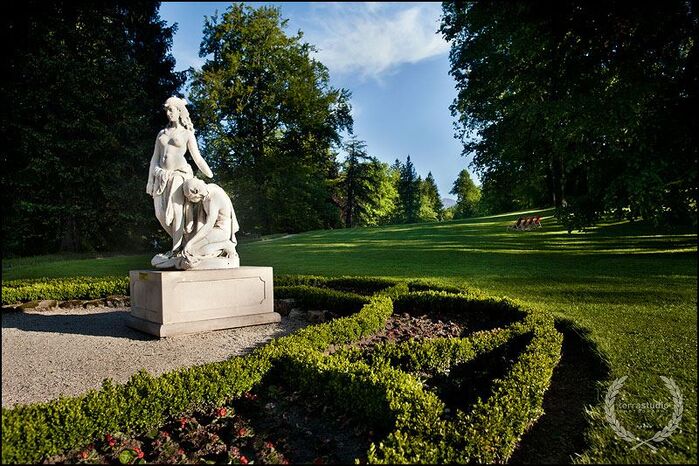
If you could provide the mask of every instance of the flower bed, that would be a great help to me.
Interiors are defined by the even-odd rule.
[[[296,276],[277,279],[275,294],[293,298],[307,307],[341,306],[345,314],[359,308],[354,314],[303,329],[290,336],[279,338],[245,356],[232,358],[227,361],[174,371],[155,378],[141,371],[122,386],[106,381],[103,389],[80,396],[13,408],[2,412],[2,463],[33,462],[83,448],[119,431],[133,439],[173,423],[185,413],[210,413],[213,408],[233,403],[249,390],[264,390],[271,384],[292,387],[311,398],[316,397],[331,409],[327,413],[340,413],[375,434],[364,456],[371,462],[504,462],[509,458],[520,436],[541,414],[542,399],[560,354],[561,339],[550,316],[522,308],[518,303],[467,292],[455,294],[451,288],[434,289],[424,282],[399,282],[386,279],[348,278],[336,279]],[[394,310],[403,313],[437,309],[443,314],[459,315],[463,322],[462,337],[376,342],[369,345],[356,344],[384,330]],[[452,371],[468,370],[489,364],[476,362],[498,352],[503,347],[510,360],[500,368],[501,372],[496,380],[483,376],[482,388],[466,406],[456,406],[443,396],[448,385],[458,390],[461,382],[444,377]],[[277,460],[302,461],[280,451]],[[224,442],[227,453],[236,445],[232,437]],[[250,454],[253,460],[265,461],[261,453]],[[463,367],[476,360],[473,368]]]

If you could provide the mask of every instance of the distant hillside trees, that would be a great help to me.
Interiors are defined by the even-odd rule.
[[[334,187],[337,183],[336,153],[342,142],[341,132],[352,130],[348,90],[330,87],[328,69],[310,56],[315,48],[302,40],[302,34],[288,35],[283,31],[288,21],[281,18],[280,8],[263,6],[256,8],[234,3],[221,17],[206,18],[200,55],[208,58],[200,70],[194,71],[190,97],[196,114],[195,125],[203,141],[207,158],[215,174],[231,194],[244,231],[266,233],[285,231],[294,232],[312,229],[338,227],[340,223],[339,210],[333,202]]]
[[[482,213],[481,204],[481,190],[472,180],[468,171],[464,168],[459,174],[453,185],[453,189],[449,192],[457,197],[456,205],[452,207],[452,215],[454,219],[467,218],[478,216]]]
[[[451,74],[456,81],[458,94],[451,108],[459,126],[458,136],[464,141],[464,155],[470,155],[483,185],[483,196],[494,209],[505,210],[554,204],[558,217],[572,229],[593,224],[605,213],[664,222],[696,221],[698,129],[699,58],[696,45],[699,34],[699,13],[694,2],[607,2],[595,5],[579,0],[554,2],[443,2],[442,34],[451,42]]]
[[[418,175],[409,155],[404,163],[397,159],[389,169],[389,173],[393,181],[397,195],[396,206],[388,221],[394,224],[428,222],[440,221],[444,219],[444,207],[431,171],[424,180]]]
[[[0,122],[3,143],[2,160],[2,256],[52,253],[59,251],[79,251],[132,250],[144,247],[152,235],[159,230],[150,198],[145,192],[148,165],[157,133],[167,122],[162,107],[165,100],[179,89],[184,77],[174,72],[174,60],[169,52],[175,28],[166,26],[158,14],[159,2],[131,2],[113,1],[102,3],[37,2],[28,0],[4,11],[5,38],[10,42],[4,53],[5,70],[0,90],[4,110]]]

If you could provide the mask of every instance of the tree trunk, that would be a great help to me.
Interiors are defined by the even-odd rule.
[[[556,208],[562,208],[565,204],[565,194],[564,189],[565,177],[563,167],[563,161],[561,155],[553,155],[550,162],[552,185],[552,189],[553,203]]]
[[[78,243],[77,232],[75,218],[73,215],[69,215],[65,219],[63,223],[63,229],[60,246],[60,252],[76,252]]]

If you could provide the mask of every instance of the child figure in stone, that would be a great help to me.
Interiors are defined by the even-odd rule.
[[[183,182],[194,177],[192,168],[184,157],[188,149],[191,157],[203,174],[209,178],[213,177],[212,171],[200,154],[190,117],[184,100],[174,96],[167,99],[164,105],[169,122],[168,126],[158,134],[150,165],[146,192],[153,197],[156,216],[162,226],[172,239],[172,249],[164,254],[157,254],[150,263],[160,269],[182,250],[184,233],[184,209],[185,201],[182,189]]]
[[[184,182],[183,192],[187,202],[185,206],[185,244],[183,252],[176,265],[177,268],[183,270],[195,268],[230,268],[239,266],[239,259],[235,249],[237,242],[234,234],[240,229],[230,198],[222,188],[212,183],[208,184],[197,178],[190,178]]]

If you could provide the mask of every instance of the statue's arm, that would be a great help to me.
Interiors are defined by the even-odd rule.
[[[149,169],[148,180],[146,190],[148,194],[152,195],[154,188],[154,180],[155,168],[158,164],[160,156],[160,149],[159,138],[163,131],[162,129],[156,137],[153,154],[150,162]]]
[[[199,151],[198,146],[194,132],[190,131],[187,146],[190,153],[193,159],[197,166],[207,178],[212,178],[213,174],[206,161],[204,160]]]
[[[221,203],[217,196],[213,196],[209,205],[209,211],[207,215],[205,223],[199,228],[195,234],[187,243],[186,250],[188,245],[193,245],[208,235],[213,229],[216,220],[222,207]]]

